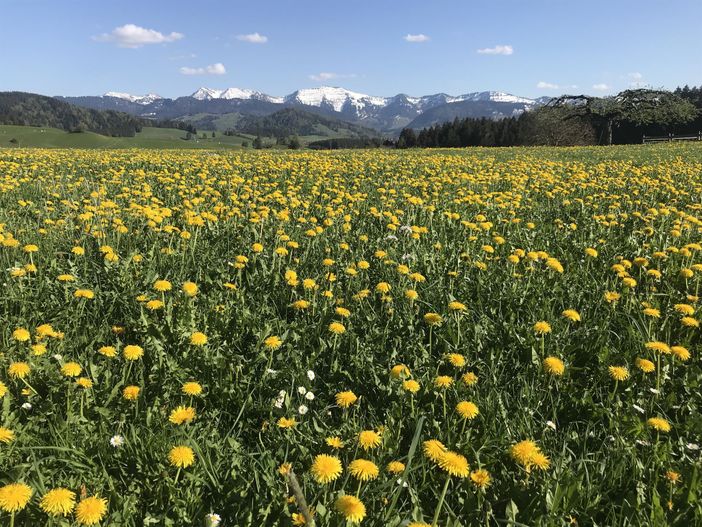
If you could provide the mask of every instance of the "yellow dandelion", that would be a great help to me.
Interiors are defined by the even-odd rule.
[[[58,488],[52,489],[43,496],[40,502],[40,508],[46,513],[53,516],[68,516],[73,510],[76,503],[75,501],[76,495],[72,490],[60,487]]]
[[[557,376],[562,376],[565,370],[565,366],[562,360],[558,358],[553,356],[549,356],[543,360],[543,366],[547,373]]]
[[[340,437],[336,436],[326,437],[325,441],[328,446],[335,449],[342,449],[344,446],[344,442]]]
[[[174,424],[178,425],[185,424],[189,423],[196,418],[196,410],[192,407],[188,407],[181,405],[172,411],[169,417],[169,421]]]
[[[450,353],[447,357],[452,366],[459,368],[463,368],[466,364],[466,360],[464,356],[460,354],[456,353]]]
[[[671,352],[679,359],[684,362],[690,359],[691,355],[688,349],[682,346],[677,345],[675,346],[671,346]]]
[[[376,448],[381,445],[382,441],[380,434],[373,430],[366,430],[359,433],[358,440],[359,445],[366,451],[371,449]]]
[[[166,292],[171,290],[172,288],[172,283],[166,280],[157,280],[154,284],[153,286],[154,290],[158,291],[159,292]]]
[[[264,340],[264,345],[267,349],[271,350],[275,350],[281,347],[282,343],[282,340],[277,336],[273,335],[268,337]]]
[[[658,417],[652,417],[647,420],[647,425],[651,428],[657,431],[666,433],[671,430],[671,425],[666,419]]]
[[[652,361],[645,359],[641,358],[637,358],[635,363],[638,369],[644,373],[650,373],[655,371],[655,365]]]
[[[17,328],[13,331],[12,335],[13,339],[19,342],[24,342],[28,341],[31,337],[30,333],[27,329],[23,328]]]
[[[478,383],[478,376],[473,372],[466,372],[461,378],[462,382],[467,386],[472,386]]]
[[[337,457],[324,454],[321,454],[316,456],[312,465],[311,470],[313,477],[318,483],[325,484],[329,483],[337,479],[342,474],[342,466],[341,461]]]
[[[196,396],[202,394],[202,387],[199,383],[192,381],[183,384],[181,388],[182,393],[187,395]]]
[[[477,406],[473,402],[467,401],[460,401],[456,406],[456,410],[460,416],[464,419],[471,420],[479,415],[479,410]]]
[[[277,422],[277,426],[282,429],[289,429],[294,427],[298,424],[295,418],[294,417],[292,418],[280,417]]]
[[[454,381],[452,377],[443,375],[445,376],[439,376],[435,378],[434,383],[435,387],[440,389],[444,389],[450,387],[453,383]]]
[[[193,297],[197,295],[198,291],[198,287],[195,283],[190,281],[186,281],[182,286],[182,290],[185,295],[189,297]]]
[[[11,483],[0,487],[0,508],[6,512],[13,514],[25,508],[31,498],[33,491],[29,486],[23,483]]]
[[[430,326],[437,326],[441,324],[443,320],[442,316],[440,314],[432,312],[427,312],[423,317],[424,321]]]
[[[168,454],[168,458],[171,465],[180,468],[186,468],[194,464],[195,460],[194,452],[189,446],[174,446]]]
[[[61,367],[61,372],[64,376],[71,377],[76,377],[80,375],[82,371],[82,367],[78,363],[74,362],[68,362]]]
[[[420,384],[416,381],[412,379],[407,380],[403,381],[402,386],[404,390],[412,394],[416,394],[420,389]]]
[[[671,349],[666,343],[657,341],[646,342],[645,347],[650,350],[665,354],[671,354]]]
[[[335,397],[336,403],[339,407],[343,408],[347,408],[354,404],[358,399],[356,395],[351,391],[344,391],[336,394]]]
[[[611,378],[616,381],[623,381],[629,378],[629,372],[627,368],[622,366],[609,366],[608,370]]]
[[[329,324],[329,331],[335,335],[339,335],[343,334],[346,330],[345,326],[342,324],[338,322],[333,322]]]
[[[136,345],[126,345],[123,351],[123,355],[127,360],[132,361],[137,360],[143,356],[144,352],[143,347]]]
[[[438,440],[432,439],[423,442],[423,451],[426,457],[437,464],[440,458],[447,450],[444,444]]]
[[[464,478],[468,477],[470,473],[469,464],[466,458],[462,455],[452,451],[445,451],[440,456],[437,463],[442,470],[446,471],[449,475]]]
[[[410,375],[410,371],[408,367],[403,364],[399,364],[392,367],[390,373],[391,377],[395,379],[399,379]]]
[[[10,444],[15,438],[15,434],[12,430],[5,427],[0,426],[0,443]]]
[[[362,459],[356,459],[351,462],[348,467],[349,471],[353,477],[360,481],[367,481],[376,479],[379,474],[379,469],[377,465],[370,460]]]
[[[125,387],[122,392],[123,398],[126,400],[136,400],[139,395],[141,390],[139,386],[131,385]]]
[[[397,474],[402,473],[405,469],[405,464],[399,461],[391,461],[387,464],[386,468],[389,473],[393,474]]]
[[[491,481],[491,477],[488,471],[484,469],[475,469],[470,474],[470,479],[476,488],[483,489],[490,485]]]
[[[9,365],[8,370],[8,375],[12,378],[16,378],[23,379],[28,376],[31,371],[30,365],[25,362],[14,362]]]
[[[577,310],[571,309],[567,309],[562,312],[563,316],[567,319],[573,322],[581,322],[581,317]]]
[[[364,504],[357,498],[351,495],[343,495],[338,498],[335,503],[335,507],[338,512],[343,515],[346,521],[352,523],[359,523],[366,517],[366,509]]]
[[[534,324],[533,328],[534,332],[538,335],[544,335],[550,333],[551,333],[552,329],[549,323],[545,321],[539,321]]]
[[[195,346],[203,346],[207,343],[208,339],[206,335],[204,333],[200,332],[195,332],[191,334],[190,339],[190,343]]]

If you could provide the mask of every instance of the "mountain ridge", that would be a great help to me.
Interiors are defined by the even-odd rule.
[[[186,119],[190,116],[203,114],[214,116],[233,114],[261,116],[269,115],[287,107],[299,108],[322,116],[339,118],[349,123],[371,128],[386,135],[397,135],[401,129],[408,126],[425,112],[457,103],[462,105],[450,106],[433,113],[443,116],[448,120],[467,115],[497,119],[515,116],[544,104],[544,100],[518,96],[500,91],[471,92],[460,95],[438,93],[416,97],[402,93],[387,97],[370,95],[334,86],[323,86],[312,88],[304,88],[283,96],[271,95],[255,90],[232,87],[221,89],[202,87],[190,94],[173,99],[161,97],[155,94],[139,95],[113,91],[100,96],[56,97],[76,105],[101,110],[111,109],[126,112],[142,118],[157,119]]]

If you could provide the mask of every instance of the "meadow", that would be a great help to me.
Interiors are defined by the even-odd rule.
[[[0,524],[16,526],[200,526],[293,525],[450,526],[469,525],[566,526],[700,525],[700,469],[702,437],[699,300],[702,271],[702,149],[697,144],[624,147],[329,152],[6,149],[0,155]]]

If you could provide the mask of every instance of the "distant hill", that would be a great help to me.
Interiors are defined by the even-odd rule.
[[[249,115],[239,116],[234,123],[233,130],[242,133],[267,137],[311,136],[359,138],[378,137],[378,133],[371,129],[344,121],[340,119],[324,116],[294,108],[285,108],[269,115],[263,116],[253,116]]]
[[[0,92],[0,124],[59,128],[69,132],[80,131],[89,131],[108,136],[123,137],[132,137],[148,122],[143,119],[122,112],[112,111],[101,111],[79,107],[53,98],[40,95],[22,92]]]
[[[420,129],[456,119],[475,118],[483,118],[500,119],[510,117],[515,117],[526,111],[523,103],[484,101],[460,101],[440,105],[429,109],[411,121],[407,126],[409,128]]]
[[[373,129],[384,134],[393,135],[430,110],[458,102],[463,104],[443,110],[450,120],[457,116],[466,116],[496,118],[509,117],[544,104],[541,99],[532,99],[494,91],[474,92],[456,96],[440,93],[416,97],[400,94],[390,97],[372,96],[338,87],[322,86],[314,88],[301,89],[284,96],[273,96],[254,90],[235,88],[221,89],[201,88],[192,94],[171,99],[161,97],[155,94],[139,95],[115,92],[108,92],[101,96],[57,97],[62,101],[90,108],[104,110],[109,109],[127,112],[138,117],[160,120],[178,120],[186,122],[201,122],[200,128],[223,129],[222,122],[244,116],[265,116],[286,108],[293,108]],[[217,117],[202,118],[206,116],[226,116],[221,119]],[[464,109],[454,114],[459,107]],[[427,126],[420,123],[418,127]]]

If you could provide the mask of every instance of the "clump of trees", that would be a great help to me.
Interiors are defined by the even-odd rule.
[[[417,132],[408,128],[402,131],[397,142],[397,148],[435,147],[561,145],[583,145],[640,143],[643,135],[662,135],[670,133],[688,133],[702,130],[702,88],[691,88],[687,87],[672,92],[646,89],[627,90],[610,97],[575,96],[567,95],[553,99],[536,110],[525,112],[518,117],[498,120],[467,118],[432,126]]]
[[[142,127],[150,124],[145,120],[122,112],[110,111],[100,111],[78,107],[53,98],[24,92],[2,92],[0,96],[0,124],[27,126],[35,126],[59,128],[71,132],[77,132],[89,131],[104,135],[113,136],[133,137],[136,133],[141,131]]]

